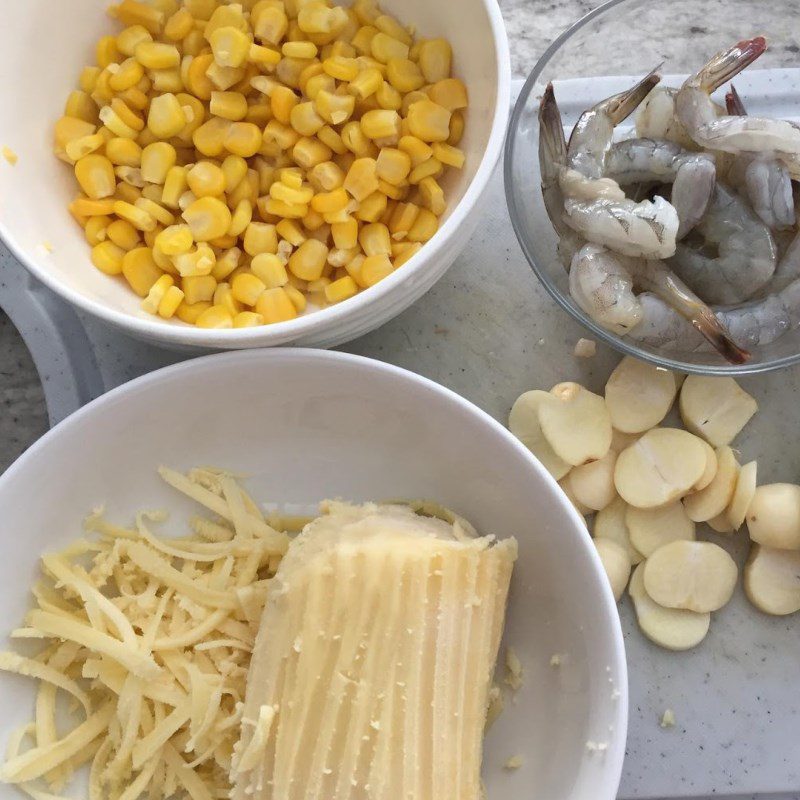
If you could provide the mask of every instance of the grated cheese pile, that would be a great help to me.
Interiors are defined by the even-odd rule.
[[[33,800],[57,800],[78,768],[90,762],[89,800],[134,800],[142,794],[152,800],[177,796],[203,800],[229,797],[231,754],[238,738],[250,656],[266,596],[266,579],[273,575],[290,542],[279,517],[267,519],[230,473],[208,468],[191,470],[187,476],[163,467],[158,472],[167,483],[214,514],[191,519],[192,534],[178,538],[157,536],[150,528],[167,517],[161,513],[139,513],[132,529],[116,527],[98,511],[86,520],[87,535],[62,552],[42,557],[43,578],[32,588],[37,604],[12,638],[44,640],[44,649],[32,659],[12,652],[0,653],[0,669],[39,680],[34,721],[12,735],[0,774],[2,781],[18,784]]]

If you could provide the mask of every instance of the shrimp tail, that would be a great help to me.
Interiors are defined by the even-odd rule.
[[[703,68],[698,74],[701,88],[710,93],[717,89],[751,64],[767,50],[767,43],[765,37],[760,36],[752,39],[740,41],[728,49],[717,53]]]
[[[747,112],[742,100],[734,85],[731,83],[729,91],[725,94],[726,108],[729,115],[734,116],[747,116]]]
[[[556,101],[552,83],[548,83],[541,100],[539,110],[540,142],[539,149],[540,164],[543,180],[554,178],[557,170],[565,164],[567,159],[567,146],[560,111]]]
[[[663,64],[659,64],[633,87],[609,99],[607,109],[608,115],[613,125],[616,126],[626,119],[644,100],[651,91],[660,82],[661,77],[658,71]]]
[[[708,305],[695,294],[669,269],[660,262],[648,262],[647,269],[636,272],[637,283],[655,294],[691,323],[706,340],[730,363],[739,364],[747,362],[751,356],[749,352],[736,344],[733,340],[730,333]]]

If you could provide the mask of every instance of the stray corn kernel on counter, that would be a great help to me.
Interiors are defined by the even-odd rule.
[[[290,320],[306,310],[341,302],[378,283],[409,260],[436,232],[447,202],[439,178],[448,169],[462,169],[465,155],[459,148],[468,101],[466,85],[451,76],[452,52],[447,40],[420,38],[369,0],[356,0],[348,9],[319,0],[250,0],[228,5],[219,0],[162,0],[153,4],[124,0],[108,11],[124,28],[115,36],[102,37],[96,47],[97,66],[86,66],[55,127],[55,154],[73,167],[80,192],[68,209],[84,230],[94,266],[109,276],[120,276],[140,298],[145,312],[206,328],[249,327]]]

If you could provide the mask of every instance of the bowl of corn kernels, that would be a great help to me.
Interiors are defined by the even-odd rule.
[[[140,338],[181,346],[232,348],[289,344],[333,346],[369,331],[405,309],[431,287],[455,259],[477,221],[477,203],[499,155],[509,110],[510,72],[506,33],[494,0],[346,0],[342,6],[323,0],[164,0],[31,0],[8,7],[0,63],[5,99],[0,115],[0,233],[15,255],[38,278],[74,305]]]

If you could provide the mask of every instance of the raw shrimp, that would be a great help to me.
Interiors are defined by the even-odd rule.
[[[692,236],[702,237],[702,242],[697,246],[689,240],[677,244],[675,256],[669,261],[676,273],[697,293],[711,303],[731,304],[743,302],[768,284],[776,269],[777,257],[775,242],[769,230],[754,214],[742,199],[718,182],[704,217],[696,227]]]
[[[589,243],[573,257],[570,273],[570,289],[572,298],[590,317],[619,335],[638,329],[647,324],[647,310],[634,293],[634,288],[645,289],[655,294],[695,327],[721,354],[734,363],[743,363],[749,354],[737,347],[711,310],[679,280],[662,261],[625,258]]]
[[[564,221],[587,241],[594,242],[626,255],[659,258],[674,254],[678,217],[674,208],[662,198],[635,202],[621,196],[618,185],[604,176],[607,156],[611,148],[614,126],[626,118],[650,91],[660,78],[653,72],[629,90],[606,99],[582,114],[570,137],[567,153],[567,169],[559,173],[559,185],[564,196]]]
[[[671,201],[679,217],[678,239],[683,238],[702,218],[715,187],[716,169],[713,155],[688,151],[674,142],[645,138],[638,138],[615,143],[610,149],[606,162],[606,175],[620,185],[627,185],[635,183],[673,183]]]
[[[762,36],[742,41],[725,51],[718,53],[699,71],[687,79],[677,93],[675,105],[677,114],[685,129],[695,142],[703,148],[734,153],[763,153],[774,154],[791,159],[800,158],[800,127],[788,121],[746,116],[718,116],[710,94],[757,59],[766,50],[766,41]]]
[[[771,229],[784,229],[794,226],[795,220],[794,201],[789,168],[776,157],[763,154],[754,156],[743,154],[737,156],[728,177],[731,182],[741,186],[753,209],[760,219]],[[732,84],[726,96],[726,105],[729,115],[746,116],[747,112],[734,86]]]
[[[675,97],[678,90],[674,88],[659,85],[654,88],[638,109],[635,121],[636,131],[639,137],[670,141],[688,150],[698,150],[697,146],[688,134],[677,116],[675,110]]]

